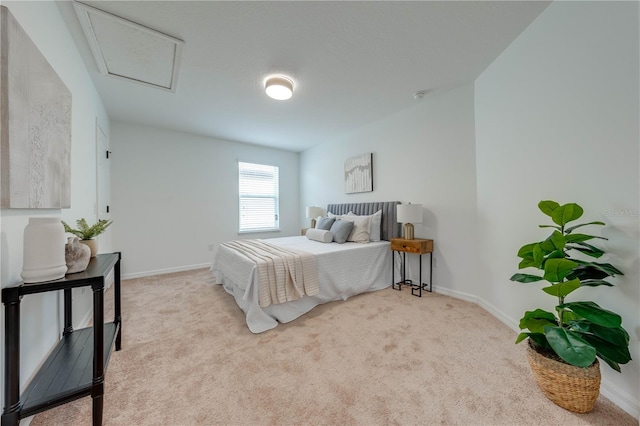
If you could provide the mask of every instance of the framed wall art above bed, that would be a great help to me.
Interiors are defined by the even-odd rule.
[[[372,153],[367,153],[361,155],[349,158],[345,162],[344,171],[345,193],[349,194],[354,193],[369,192],[373,191],[372,155]]]

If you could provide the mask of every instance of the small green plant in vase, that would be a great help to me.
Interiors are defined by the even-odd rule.
[[[541,289],[557,300],[554,313],[543,309],[526,311],[519,324],[521,331],[516,340],[516,344],[529,338],[531,348],[540,353],[555,355],[565,363],[583,369],[595,366],[597,356],[620,373],[620,365],[631,361],[629,349],[629,335],[622,325],[621,316],[600,306],[592,301],[568,301],[568,296],[574,297],[574,292],[584,287],[613,286],[607,279],[623,273],[610,263],[595,262],[606,253],[595,245],[594,240],[607,240],[603,237],[576,232],[580,228],[587,226],[605,226],[600,220],[568,226],[583,215],[582,207],[574,203],[559,205],[556,201],[545,200],[538,204],[539,209],[552,220],[553,224],[538,226],[553,229],[551,235],[543,241],[526,244],[518,250],[519,269],[535,268],[542,271],[542,275],[515,273],[510,280],[522,283],[545,281],[548,285]],[[598,386],[600,379],[598,367]]]
[[[100,220],[93,225],[89,226],[84,218],[82,218],[76,221],[77,229],[71,228],[64,220],[62,223],[66,232],[75,235],[80,238],[82,242],[90,247],[92,257],[96,255],[97,249],[97,245],[94,238],[103,233],[111,225],[112,221],[105,219]]]

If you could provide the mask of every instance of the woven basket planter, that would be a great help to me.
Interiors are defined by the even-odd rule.
[[[601,377],[598,359],[591,366],[584,368],[570,365],[562,361],[557,357],[553,358],[546,354],[541,353],[534,347],[534,343],[529,339],[527,351],[528,360],[535,379],[542,392],[553,402],[563,408],[576,413],[585,413],[591,411],[599,395]]]

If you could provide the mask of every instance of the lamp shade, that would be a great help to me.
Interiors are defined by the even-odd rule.
[[[397,207],[397,223],[422,223],[422,219],[423,213],[421,204],[398,204]]]
[[[323,211],[320,207],[310,206],[306,208],[306,218],[315,218],[322,215]]]

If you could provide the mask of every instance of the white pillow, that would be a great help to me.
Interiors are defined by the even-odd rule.
[[[381,222],[382,210],[378,210],[377,212],[372,215],[368,215],[368,217],[371,217],[371,222],[369,232],[369,241],[376,242],[381,240]],[[353,212],[349,211],[348,216],[357,216]],[[364,215],[359,217],[365,217]]]
[[[312,228],[306,231],[306,235],[308,239],[325,243],[331,243],[333,240],[333,236],[330,231]]]
[[[353,229],[346,241],[364,243],[369,243],[369,231],[371,223],[371,216],[358,216],[354,215],[352,216],[346,215],[342,217],[342,221],[348,221],[354,223]]]

